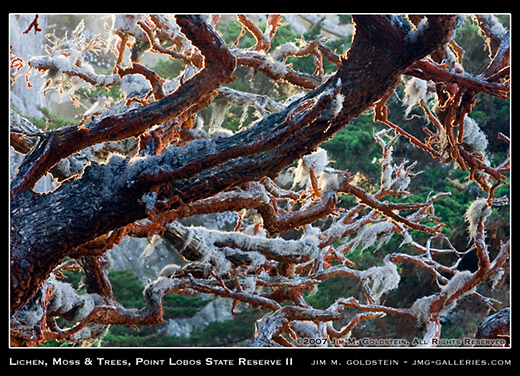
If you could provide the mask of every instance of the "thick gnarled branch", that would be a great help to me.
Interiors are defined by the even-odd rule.
[[[191,106],[202,97],[211,92],[223,84],[231,81],[231,76],[235,67],[235,61],[218,35],[207,27],[200,18],[188,16],[178,16],[178,21],[183,31],[204,54],[205,58],[205,69],[191,79],[171,94],[149,105],[128,112],[124,114],[105,118],[99,121],[90,123],[86,126],[70,127],[47,133],[44,142],[32,151],[19,168],[19,172],[12,183],[11,194],[13,195],[23,190],[30,190],[39,179],[51,168],[61,160],[86,147],[100,142],[120,140],[141,134],[154,124],[160,123],[177,116]]]

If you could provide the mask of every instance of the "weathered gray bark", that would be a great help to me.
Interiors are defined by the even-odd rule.
[[[498,338],[502,335],[506,334],[510,328],[510,309],[506,308],[492,315],[488,316],[485,320],[481,322],[477,330],[476,337],[477,338],[483,339]]]

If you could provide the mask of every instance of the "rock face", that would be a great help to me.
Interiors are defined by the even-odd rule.
[[[116,270],[130,270],[139,277],[145,285],[149,279],[156,279],[160,271],[165,265],[172,264],[184,265],[185,262],[172,247],[168,245],[165,241],[152,239],[150,242],[146,239],[125,236],[120,244],[116,245],[108,252],[113,262],[112,268]]]
[[[195,329],[202,329],[211,323],[216,321],[219,322],[230,320],[232,319],[231,311],[232,309],[232,299],[218,298],[213,300],[201,309],[197,314],[190,318],[175,319],[171,319],[168,321],[168,325],[164,334],[171,336],[186,337],[190,337],[192,333]]]

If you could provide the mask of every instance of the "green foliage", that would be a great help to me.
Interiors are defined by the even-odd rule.
[[[471,17],[467,17],[464,23],[456,31],[455,40],[465,51],[462,61],[465,70],[473,74],[480,74],[487,65],[485,62],[490,61],[484,48],[484,40],[480,35],[479,28],[476,22],[473,21]]]
[[[293,69],[310,74],[314,74],[315,68],[314,57],[311,55],[303,57],[289,57],[286,62],[292,64]],[[340,38],[335,40],[324,42],[325,46],[336,52],[338,54],[343,54],[350,48],[351,42],[351,38]],[[297,39],[302,39],[307,42],[321,39],[321,31],[322,27],[320,23],[317,23],[299,37],[294,36],[294,40],[286,40],[294,42]],[[323,63],[325,74],[329,74],[335,72],[337,68],[334,64],[323,58]],[[273,41],[278,34],[274,36]]]
[[[184,63],[179,59],[167,59],[165,60],[159,60],[157,64],[154,67],[150,68],[157,73],[161,78],[169,80],[176,78],[184,69]]]
[[[210,301],[199,296],[190,296],[170,294],[164,297],[163,300],[164,318],[167,319],[183,318],[192,317],[204,306]]]
[[[122,96],[120,90],[120,86],[112,86],[107,88],[105,87],[101,87],[81,88],[77,90],[77,93],[85,97],[90,99],[103,98],[112,98],[114,101],[118,101],[122,99]]]
[[[85,292],[85,288],[81,285],[81,281],[83,277],[82,273],[78,271],[66,270],[68,271],[63,271],[62,274],[66,277],[63,282],[70,283],[79,294],[81,294]]]
[[[240,34],[242,29],[242,25],[236,20],[232,20],[224,26],[226,28],[222,28],[223,23],[218,24],[217,28],[220,33],[222,38],[228,46],[233,46],[236,40]],[[247,48],[251,47],[255,45],[255,38],[247,31],[241,38],[237,47],[240,48]]]
[[[111,270],[109,273],[109,277],[112,287],[115,299],[126,308],[142,308],[146,304],[142,293],[144,286],[136,275],[131,270]]]
[[[69,126],[77,124],[78,122],[76,119],[68,117],[57,115],[53,113],[46,107],[37,106],[38,110],[44,115],[44,118],[39,118],[28,116],[24,116],[40,129],[54,130],[65,126]]]
[[[380,158],[382,154],[380,146],[374,141],[373,132],[381,129],[381,125],[374,123],[370,114],[363,114],[341,130],[330,140],[323,143],[322,146],[327,152],[330,160],[335,160],[334,167],[341,170],[348,170],[353,176],[357,171],[368,177],[371,184],[375,184],[379,179],[380,164],[373,162],[374,158]]]
[[[306,297],[306,301],[313,307],[317,309],[326,309],[340,297],[347,297],[351,295],[350,292],[358,286],[354,286],[352,279],[344,276],[334,276],[322,282],[315,293]]]
[[[152,328],[140,327],[138,332],[129,327],[119,326],[112,326],[101,344],[106,347],[127,347],[147,345],[152,347],[209,346],[217,346],[231,342],[241,341],[252,337],[254,333],[254,323],[260,315],[260,311],[248,311],[235,316],[232,320],[211,323],[203,329],[193,332],[190,338],[167,336],[158,327]],[[127,308],[142,308],[145,303],[142,293],[144,286],[133,272],[126,270],[112,270],[109,275],[115,297],[117,301]],[[196,314],[209,300],[199,296],[186,296],[170,294],[163,298],[164,319],[188,318]]]
[[[186,341],[188,346],[220,346],[232,343],[235,343],[253,338],[255,329],[255,322],[266,312],[255,310],[253,311],[245,311],[240,313],[231,320],[210,323],[207,327],[192,334],[188,341]]]

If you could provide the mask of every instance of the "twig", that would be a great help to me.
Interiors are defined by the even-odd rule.
[[[36,35],[37,31],[38,32],[43,30],[39,27],[38,20],[39,16],[40,15],[36,14],[33,20],[29,26],[23,33],[24,34],[28,34],[33,27],[34,29],[34,34]]]

